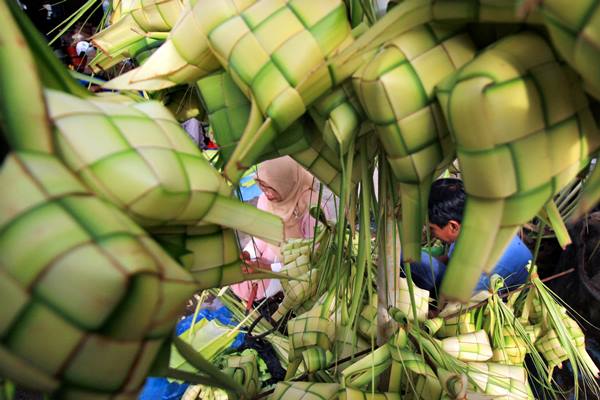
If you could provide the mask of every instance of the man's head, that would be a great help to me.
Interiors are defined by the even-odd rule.
[[[447,178],[434,181],[432,185],[428,204],[429,224],[433,236],[447,243],[451,243],[457,240],[460,230],[465,201],[465,194],[463,185],[461,180],[452,178]]]

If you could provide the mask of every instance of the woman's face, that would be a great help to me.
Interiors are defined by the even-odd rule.
[[[280,194],[274,189],[266,184],[262,181],[258,179],[255,179],[259,187],[269,201],[273,202],[277,202],[282,201],[282,198]]]

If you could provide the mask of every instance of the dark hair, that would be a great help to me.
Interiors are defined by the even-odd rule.
[[[455,220],[460,223],[463,215],[465,200],[465,193],[463,184],[461,180],[453,178],[445,178],[434,181],[431,187],[430,195],[428,205],[429,222],[437,225],[443,228],[451,220]]]

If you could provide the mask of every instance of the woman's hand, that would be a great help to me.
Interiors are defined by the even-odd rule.
[[[267,270],[271,271],[271,262],[265,259],[260,257],[258,258],[252,259],[247,251],[243,251],[240,257],[245,265],[246,269],[244,272],[249,273],[257,272],[260,269]]]

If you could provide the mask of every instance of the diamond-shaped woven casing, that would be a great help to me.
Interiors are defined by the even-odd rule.
[[[461,233],[442,284],[442,294],[450,298],[467,299],[479,278],[482,269],[489,272],[514,236],[518,227],[533,217],[554,193],[570,181],[587,162],[590,154],[599,149],[600,135],[584,94],[574,73],[567,67],[557,62],[550,47],[542,38],[532,33],[523,33],[505,38],[491,46],[438,87],[438,96],[457,146],[457,153],[468,198],[462,222]]]
[[[250,271],[241,260],[238,240],[235,231],[212,225],[202,227],[187,228],[185,233],[164,233],[171,228],[153,230],[153,235],[165,249],[172,250],[171,254],[176,253],[178,260],[196,280],[199,290],[226,286],[251,279],[259,279],[265,276],[258,272]]]
[[[350,143],[357,134],[360,128],[361,122],[364,118],[364,113],[356,95],[350,82],[348,81],[317,99],[308,111],[322,134],[323,139],[329,148],[337,153],[346,154],[348,150]]]
[[[532,398],[531,391],[527,379],[527,370],[522,366],[474,362],[468,364],[468,370],[467,375],[483,393],[496,396],[494,399],[506,400],[523,399],[523,400]]]
[[[46,97],[50,115],[56,128],[56,141],[59,154],[69,168],[96,192],[127,211],[136,220],[146,226],[161,225],[169,222],[178,223],[197,223],[210,209],[217,195],[229,196],[232,190],[209,163],[171,115],[161,104],[153,102],[122,104],[99,99],[85,100],[56,91],[46,91]]]
[[[408,281],[406,278],[398,278],[397,283],[397,287],[395,290],[395,298],[393,300],[396,307],[410,320],[414,320],[414,317]],[[416,305],[417,313],[417,321],[424,321],[427,319],[429,308],[429,291],[414,286],[413,289]]]
[[[356,361],[342,371],[343,386],[353,388],[360,389],[372,382],[373,378],[377,379],[379,375],[388,369],[391,364],[390,350],[388,344],[380,347]]]
[[[319,275],[318,270],[314,269],[308,271],[297,280],[291,280],[286,283],[284,292],[285,296],[276,311],[272,316],[273,320],[277,321],[283,317],[290,310],[301,305],[315,295],[318,288],[318,283]]]
[[[429,365],[424,361],[423,357],[407,348],[398,348],[392,345],[389,345],[391,357],[393,361],[390,373],[390,391],[394,392],[407,391],[409,398],[426,400],[439,398],[442,392],[442,387],[435,373]]]
[[[372,338],[376,338],[377,334],[377,301],[375,296],[373,296],[372,304],[366,304],[362,309],[358,317],[358,325],[357,329],[358,333],[362,335],[365,339],[369,340]]]
[[[595,97],[600,100],[600,77],[597,68],[600,63],[600,8],[597,2],[592,0],[583,0],[572,4],[558,0],[550,0],[541,3],[542,12],[545,18],[545,25],[556,49],[575,70],[581,74],[587,91]]]
[[[317,346],[325,350],[331,350],[335,337],[335,326],[333,321],[327,316],[321,316],[321,307],[315,307],[307,312],[288,321],[288,333],[290,346],[289,355],[289,360],[292,361],[301,356],[302,351],[311,347]]]
[[[219,151],[225,163],[229,160],[245,129],[250,115],[250,102],[231,78],[229,74],[221,70],[199,80],[197,84],[202,102],[207,113],[216,142],[219,146]],[[301,151],[309,147],[308,139],[303,124],[299,122],[289,127],[286,132],[263,149],[257,161],[282,156]]]
[[[474,57],[475,48],[467,34],[435,25],[426,24],[401,35],[386,44],[381,52],[357,71],[353,77],[354,88],[369,119],[373,122],[395,177],[401,182],[403,233],[402,237],[403,255],[406,261],[419,260],[422,226],[425,221],[429,188],[435,170],[452,161],[454,150],[443,116],[434,95],[434,86]]]
[[[561,366],[562,362],[568,359],[568,356],[561,343],[554,329],[550,329],[535,342],[536,347],[546,360],[548,362],[550,371],[557,366]],[[571,339],[578,351],[585,353],[585,337],[579,325],[571,318],[565,316],[563,319],[564,324]]]
[[[59,92],[48,90],[46,96],[50,116],[54,121],[57,150],[64,162],[97,194],[111,201],[144,226],[216,224],[236,229],[271,242],[277,243],[283,239],[283,227],[279,218],[230,197],[232,188],[207,160],[168,111],[158,102],[128,103],[119,102],[111,98],[81,99]]]
[[[468,333],[472,333],[476,331],[475,320],[475,313],[472,311],[465,311],[459,303],[451,303],[443,309],[439,316],[443,318],[443,323],[436,333],[436,337],[444,338]]]
[[[158,89],[178,84],[193,83],[199,79],[220,68],[219,62],[209,47],[208,41],[203,29],[211,24],[210,18],[215,17],[210,13],[206,13],[199,6],[201,2],[207,5],[218,4],[210,1],[190,1],[181,12],[165,43],[149,58],[145,64],[129,73],[127,82],[123,82],[124,86],[141,81],[148,81],[152,88],[152,79],[158,80],[162,83],[154,89]]]
[[[240,7],[232,0],[218,2],[199,1],[193,9],[203,16],[200,23],[217,57],[245,93],[252,94],[264,116],[272,118],[277,131],[281,132],[306,111],[306,107],[337,82],[326,70],[321,76],[311,78],[312,86],[302,86],[305,90],[301,92],[297,88],[307,76],[343,43],[352,40],[344,3],[339,0],[284,0],[245,2]]]
[[[103,398],[134,399],[162,343],[170,333],[186,301],[197,288],[190,275],[181,268],[139,227],[113,205],[94,196],[54,157],[30,153],[16,153],[5,159],[0,176],[0,185],[11,190],[3,192],[0,202],[0,291],[3,295],[3,305],[0,309],[0,374],[21,384],[47,392],[58,392],[61,398]],[[109,396],[121,392],[120,397]]]
[[[127,11],[115,22],[92,37],[92,41],[102,52],[111,57],[115,57],[119,55],[128,48],[138,42],[145,40],[143,33],[169,32],[175,24],[184,8],[183,0],[135,0],[127,2],[129,7]]]
[[[223,172],[235,183],[239,179],[243,170],[254,163],[262,150],[294,122],[304,114],[308,106],[337,83],[333,69],[325,68],[326,60],[339,49],[353,42],[344,4],[341,0],[281,0],[237,3],[232,0],[217,2],[199,1],[193,9],[204,17],[200,24],[216,56],[245,94],[251,99],[256,118],[252,118],[238,147]]]
[[[362,391],[355,389],[347,388],[341,392],[338,398],[340,400],[402,400],[400,393],[384,392],[386,393],[374,393],[371,391]]]
[[[260,388],[256,355],[252,353],[239,356],[228,356],[226,367],[223,371],[225,374],[230,376],[245,389],[247,398],[253,398],[257,393]]]
[[[517,334],[515,332],[511,325],[505,325],[502,329],[501,345],[496,345],[493,349],[493,355],[491,359],[492,362],[496,362],[504,364],[517,365],[522,365],[527,353],[527,348],[525,340]]]
[[[338,398],[339,385],[334,383],[323,383],[303,382],[284,381],[277,383],[274,392],[269,398],[273,400],[334,400]]]
[[[441,345],[442,349],[452,356],[462,361],[486,361],[490,359],[493,354],[488,335],[484,330],[479,330],[473,333],[468,333],[453,337],[449,337],[441,340]]]

